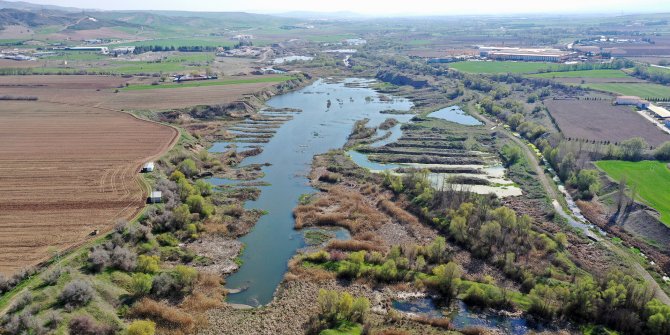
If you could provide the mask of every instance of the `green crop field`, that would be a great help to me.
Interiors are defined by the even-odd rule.
[[[490,61],[465,61],[463,62],[457,62],[449,64],[449,67],[463,72],[474,73],[487,73],[491,74],[504,73],[536,73],[542,70],[556,68],[559,66],[558,64],[541,62],[528,62]]]
[[[196,87],[216,86],[241,84],[262,83],[272,83],[286,81],[293,78],[290,76],[275,76],[273,77],[261,77],[246,79],[211,80],[209,81],[198,81],[178,83],[170,83],[155,85],[132,85],[125,88],[122,90],[140,90],[163,89],[175,88]]]
[[[657,84],[645,83],[591,83],[581,85],[582,87],[625,95],[629,95],[638,96],[644,98],[670,98],[670,86],[666,86]]]
[[[572,71],[554,72],[550,72],[534,74],[529,75],[530,77],[541,78],[627,78],[628,76],[626,73],[620,70],[614,70],[607,69],[603,70],[588,70]]]
[[[610,176],[614,180],[619,181],[625,176],[629,187],[635,186],[640,198],[647,204],[655,209],[660,213],[661,221],[670,227],[670,191],[670,170],[666,163],[655,161],[627,162],[625,161],[600,161],[595,164]]]

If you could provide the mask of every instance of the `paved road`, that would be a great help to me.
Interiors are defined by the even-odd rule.
[[[525,141],[515,136],[508,130],[503,127],[498,125],[487,117],[474,111],[470,108],[471,113],[476,117],[485,122],[488,127],[494,127],[501,134],[510,139],[522,149],[529,163],[537,175],[538,179],[550,198],[557,213],[567,220],[570,225],[574,227],[587,227],[584,223],[578,221],[560,205],[559,198],[564,196],[556,190],[554,182],[544,172],[534,151],[529,148]],[[602,238],[587,229],[584,229],[585,234],[589,237],[601,243],[609,250],[616,254],[623,260],[642,278],[655,290],[655,297],[665,304],[670,305],[670,297],[664,292],[656,281],[646,269],[636,260],[624,250],[607,239]]]

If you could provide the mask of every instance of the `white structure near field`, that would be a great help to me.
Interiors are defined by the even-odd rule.
[[[637,108],[645,109],[649,107],[650,106],[650,102],[639,97],[635,96],[618,96],[615,101],[616,106],[617,105],[633,105],[639,107]]]
[[[149,196],[148,201],[150,203],[161,203],[162,199],[162,192],[160,191],[152,191]]]
[[[153,172],[155,168],[155,164],[153,162],[149,162],[145,164],[144,164],[142,168],[141,172]]]
[[[502,47],[478,46],[480,57],[497,60],[533,61],[554,62],[563,62],[575,54],[575,52],[566,51],[550,48],[524,48]]]

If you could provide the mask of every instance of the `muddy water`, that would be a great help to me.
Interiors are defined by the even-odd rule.
[[[272,165],[262,168],[265,175],[261,180],[272,185],[260,187],[261,195],[256,201],[248,202],[245,207],[265,210],[269,214],[262,216],[252,232],[240,239],[246,246],[242,258],[243,263],[239,271],[227,278],[227,287],[232,288],[245,288],[241,292],[228,295],[228,302],[256,306],[268,303],[287,269],[287,262],[296,250],[304,246],[303,234],[295,231],[292,210],[296,205],[300,195],[316,191],[308,185],[307,175],[314,155],[326,152],[331,149],[341,148],[345,143],[355,121],[369,117],[371,126],[377,126],[389,116],[378,112],[389,109],[408,110],[413,105],[408,99],[394,98],[389,101],[381,101],[378,93],[366,86],[370,81],[350,79],[340,83],[331,83],[321,80],[299,91],[274,97],[266,103],[272,108],[297,108],[304,112],[295,114],[293,119],[283,124],[269,142],[261,145],[264,150],[260,155],[248,158],[243,164],[268,163]],[[332,105],[327,106],[328,99]]]

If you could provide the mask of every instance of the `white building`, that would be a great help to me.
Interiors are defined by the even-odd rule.
[[[150,203],[161,203],[162,199],[162,192],[160,191],[152,191],[149,196],[148,201]]]
[[[635,96],[618,96],[615,101],[616,106],[617,105],[633,105],[638,107],[639,108],[644,109],[649,107],[650,106],[650,102],[639,97]]]
[[[153,172],[155,168],[154,162],[149,162],[143,165],[141,172]]]

